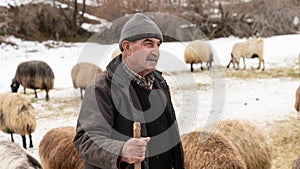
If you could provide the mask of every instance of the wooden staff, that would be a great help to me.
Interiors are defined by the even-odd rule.
[[[140,135],[141,131],[140,133],[141,129],[140,122],[134,122],[133,125],[133,134],[134,138],[140,138],[141,134]],[[137,162],[135,163],[134,164],[134,169],[141,169],[141,162]]]

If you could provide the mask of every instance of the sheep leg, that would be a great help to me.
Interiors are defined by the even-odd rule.
[[[263,66],[262,71],[266,70],[265,69],[265,66],[264,59],[261,59],[259,62],[259,66],[258,70],[260,68],[260,64],[262,61]]]
[[[236,68],[236,64],[237,65],[235,61],[231,60],[233,65],[233,68],[237,70]]]
[[[193,63],[191,63],[191,66],[190,69],[192,73],[194,71],[193,67]]]
[[[239,70],[240,66],[239,63],[240,65],[240,57],[236,60],[237,68],[236,70]]]
[[[232,63],[232,60],[230,60],[230,61],[226,67],[229,68],[231,63]]]
[[[241,62],[236,62],[237,68],[236,66],[236,70],[239,70],[240,66],[239,63]]]
[[[204,70],[202,64],[203,63],[200,63],[201,67],[201,70]]]
[[[29,134],[29,139],[30,143],[29,147],[32,148],[33,147],[32,138],[31,134]]]
[[[34,88],[35,98],[37,98],[37,94],[36,89],[35,90]]]
[[[246,70],[245,57],[243,57],[244,70]]]
[[[261,64],[261,60],[259,60],[259,64],[257,68],[258,69],[260,69]]]
[[[233,54],[231,52],[231,59],[228,64],[227,67],[228,68],[229,68],[231,63],[233,64],[233,68],[235,69],[235,62],[233,58]]]
[[[26,144],[26,139],[25,135],[21,135],[22,138],[23,148],[27,149]]]
[[[49,95],[47,90],[46,93],[46,101],[49,101]]]
[[[14,142],[13,133],[9,133],[11,134],[11,141]]]
[[[24,90],[23,88],[24,91],[24,94],[26,94],[26,88],[24,86]]]
[[[82,89],[80,87],[81,99],[83,99]]]

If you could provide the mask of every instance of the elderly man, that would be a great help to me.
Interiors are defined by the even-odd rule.
[[[76,135],[74,139],[75,146],[79,154],[85,161],[85,169],[126,169],[133,169],[134,163],[141,163],[141,169],[183,169],[184,165],[183,152],[174,110],[171,100],[169,88],[161,73],[155,69],[160,55],[159,48],[163,40],[162,33],[156,24],[148,17],[140,13],[137,13],[125,23],[122,30],[119,43],[119,47],[122,53],[111,61],[108,65],[105,71],[96,77],[94,82],[87,88],[78,119]],[[133,138],[133,123],[137,121],[141,123],[141,138]]]

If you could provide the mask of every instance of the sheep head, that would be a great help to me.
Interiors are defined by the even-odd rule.
[[[10,85],[12,92],[16,93],[17,92],[20,85],[20,83],[19,83],[14,79],[12,79],[12,84]]]
[[[261,37],[260,36],[257,40],[257,42],[263,42],[263,38]]]

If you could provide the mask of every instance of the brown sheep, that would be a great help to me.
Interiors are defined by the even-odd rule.
[[[262,70],[266,69],[265,68],[265,65],[263,55],[263,46],[264,42],[263,38],[259,37],[260,38],[255,38],[247,41],[234,44],[233,49],[232,47],[231,59],[228,65],[227,66],[228,69],[230,65],[232,62],[234,69],[238,70],[239,68],[239,64],[241,56],[243,59],[244,66],[244,70],[246,69],[245,58],[250,58],[248,59],[257,58],[259,59],[259,65],[257,68],[259,70],[262,62],[263,66]],[[237,66],[237,68],[235,68],[235,63]]]
[[[271,169],[272,159],[272,148],[263,133],[257,129],[254,125],[247,121],[229,120],[222,120],[217,127],[217,131],[227,137],[237,149],[241,155],[247,165],[247,169]]]
[[[242,169],[246,169],[246,165],[238,151],[232,143],[226,137],[219,133],[209,133],[205,131],[193,131],[195,132],[188,133],[182,137],[182,143],[184,151],[185,165],[186,169],[198,169],[202,168],[215,169],[219,168]]]
[[[300,102],[300,85],[296,91],[295,97],[296,95],[295,99],[296,97],[295,101],[295,105],[294,106],[297,112],[299,112]]]
[[[73,85],[73,86],[75,89],[80,88],[81,96],[81,100],[83,97],[82,90],[85,90],[91,83],[97,74],[101,73],[102,72],[101,68],[96,65],[90,63],[84,62],[80,62],[73,66],[72,71],[71,69],[71,74]]]
[[[11,141],[14,142],[13,135],[13,133],[21,134],[23,143],[23,147],[26,148],[26,139],[25,135],[29,135],[30,144],[29,147],[33,147],[31,133],[35,132],[36,126],[36,114],[34,109],[31,104],[30,100],[25,96],[23,94],[15,93],[8,93],[4,94],[0,94],[0,130],[7,133],[11,134]]]
[[[21,147],[17,144],[7,141],[1,141],[0,144],[0,168],[3,169],[42,169],[42,168],[39,162],[33,157],[29,154]]]
[[[201,40],[194,40],[188,44],[184,52],[184,57],[185,61],[187,64],[191,64],[191,68],[190,69],[192,73],[194,71],[193,66],[193,64],[197,64],[200,63],[201,65],[201,70],[203,70],[202,63],[202,62],[206,62],[207,64],[207,69],[208,69],[212,66],[213,56],[211,48],[208,43],[205,42]]]
[[[54,128],[48,131],[43,137],[41,143],[40,141],[39,150],[39,154],[41,162],[43,169],[82,169],[84,165],[84,161],[78,154],[73,143],[73,139],[75,135],[75,128],[70,126],[63,126],[65,127],[60,127]]]
[[[35,98],[37,98],[36,88],[37,89],[41,89],[41,90],[45,89],[46,93],[46,99],[48,102],[49,98],[49,97],[48,93],[50,89],[53,89],[54,81],[54,74],[52,70],[48,64],[42,61],[29,61],[21,63],[17,66],[17,70],[15,76],[12,80],[12,82],[11,86],[12,92],[17,92],[20,85],[21,84],[24,88],[24,94],[26,94],[26,88],[30,88],[34,90],[35,94]]]

